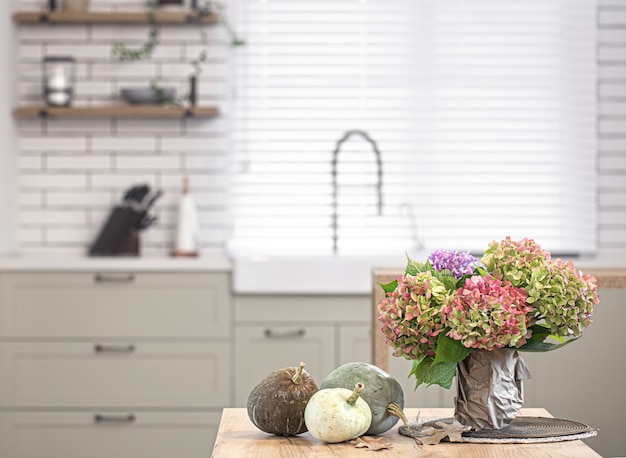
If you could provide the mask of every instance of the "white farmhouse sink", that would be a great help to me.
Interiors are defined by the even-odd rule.
[[[373,270],[377,268],[397,268],[401,272],[407,263],[403,253],[396,257],[364,256],[279,256],[273,257],[243,256],[235,257],[233,261],[233,289],[235,293],[244,294],[370,294],[373,286]]]

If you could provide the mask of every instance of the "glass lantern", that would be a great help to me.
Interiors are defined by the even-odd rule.
[[[64,56],[46,56],[43,60],[43,93],[45,102],[50,106],[70,106],[73,96],[73,90],[75,79],[75,58]]]

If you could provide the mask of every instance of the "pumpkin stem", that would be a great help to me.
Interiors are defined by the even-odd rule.
[[[409,423],[408,420],[403,412],[402,408],[397,403],[393,402],[389,403],[386,409],[387,412],[400,418],[403,422],[406,427]]]
[[[300,384],[302,381],[302,373],[304,366],[305,368],[305,364],[304,362],[300,362],[300,364],[296,371],[296,372],[292,378],[293,383],[296,384]]]
[[[354,406],[362,391],[364,387],[363,383],[360,382],[355,385],[355,388],[353,392],[350,396],[346,401],[346,402],[352,406]]]

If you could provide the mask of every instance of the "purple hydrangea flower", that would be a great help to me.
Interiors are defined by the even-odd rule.
[[[462,252],[439,249],[429,254],[428,259],[435,270],[440,271],[445,269],[450,270],[454,277],[458,279],[467,274],[472,274],[476,266],[479,265],[479,261],[468,252]]]

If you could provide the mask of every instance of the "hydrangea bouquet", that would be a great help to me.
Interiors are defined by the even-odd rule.
[[[594,305],[598,303],[596,279],[575,270],[572,263],[553,258],[532,239],[513,241],[508,237],[504,240],[491,242],[480,261],[468,253],[440,250],[433,252],[424,263],[408,259],[405,274],[389,284],[381,285],[386,293],[385,299],[378,305],[379,319],[388,344],[395,349],[394,355],[414,361],[411,372],[416,378],[416,386],[437,384],[450,389],[458,363],[476,349],[491,350],[504,347],[529,351],[547,351],[561,347],[580,337],[590,324]]]

